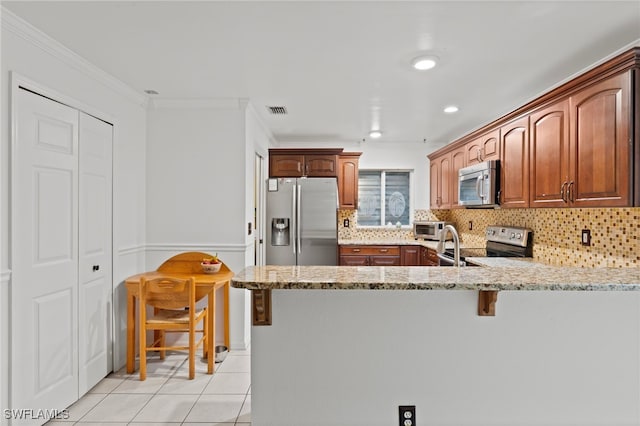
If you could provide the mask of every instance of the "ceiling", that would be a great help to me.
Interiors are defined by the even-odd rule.
[[[640,45],[640,1],[603,1],[495,1],[410,1],[295,1],[273,2],[223,1],[62,2],[2,1],[2,5],[142,94],[146,88],[158,91],[157,99],[199,99],[248,98],[276,140],[307,146],[327,142],[340,143],[366,140],[373,143],[429,143],[435,149],[505,114],[615,52],[634,44]],[[410,68],[411,59],[425,52],[439,57],[438,67],[421,73]],[[266,106],[286,106],[288,115],[270,115]],[[377,127],[384,133],[376,142],[369,140],[368,131]],[[456,114],[444,114],[443,108],[451,103],[461,108]]]

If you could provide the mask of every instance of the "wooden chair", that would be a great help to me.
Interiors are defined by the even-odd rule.
[[[169,276],[164,276],[152,279],[146,279],[142,277],[139,284],[140,313],[139,317],[140,375],[140,380],[146,380],[146,356],[148,351],[159,351],[162,359],[166,350],[189,350],[189,379],[193,379],[195,375],[195,354],[198,346],[203,345],[203,354],[206,354],[207,322],[207,313],[206,308],[196,310],[196,289],[193,277],[186,279],[173,278]],[[189,346],[166,346],[165,332],[180,332],[189,334]],[[158,330],[159,337],[154,339],[153,344],[147,345],[146,333],[151,330]],[[146,305],[154,306],[154,314],[148,318],[146,311]],[[196,343],[196,333],[202,333],[202,337]],[[195,329],[200,321],[202,321],[202,329]]]

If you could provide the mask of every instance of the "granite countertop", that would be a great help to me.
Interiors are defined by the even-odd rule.
[[[466,257],[465,260],[468,264],[470,263],[478,266],[491,267],[507,267],[530,268],[536,268],[553,267],[531,258],[501,257]]]
[[[237,273],[230,282],[233,287],[253,290],[264,289],[324,289],[407,290],[518,290],[523,291],[542,290],[565,291],[640,291],[640,268],[595,268],[561,267],[539,265],[529,268],[501,266],[488,268],[482,267],[408,267],[396,266],[390,267],[368,266],[361,267],[347,266],[250,266]]]
[[[435,250],[439,241],[418,239],[419,240],[411,239],[401,239],[403,238],[393,239],[385,238],[380,240],[372,239],[342,239],[338,241],[338,245],[348,246],[349,245],[386,245],[384,246],[395,245],[401,246],[404,245],[417,245],[427,247]],[[445,244],[447,248],[453,248],[453,242],[449,239]],[[470,248],[462,244],[461,243],[461,248]]]

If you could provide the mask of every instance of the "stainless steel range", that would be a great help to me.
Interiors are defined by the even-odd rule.
[[[460,266],[465,266],[465,257],[532,257],[533,230],[520,227],[494,226],[488,226],[485,233],[486,239],[486,244],[485,248],[460,248]],[[443,253],[438,253],[439,262],[440,266],[454,266],[454,248],[447,248]]]

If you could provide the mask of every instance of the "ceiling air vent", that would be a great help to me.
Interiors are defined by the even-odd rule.
[[[282,106],[267,106],[268,111],[272,114],[277,115],[284,115],[288,114],[286,107]]]

